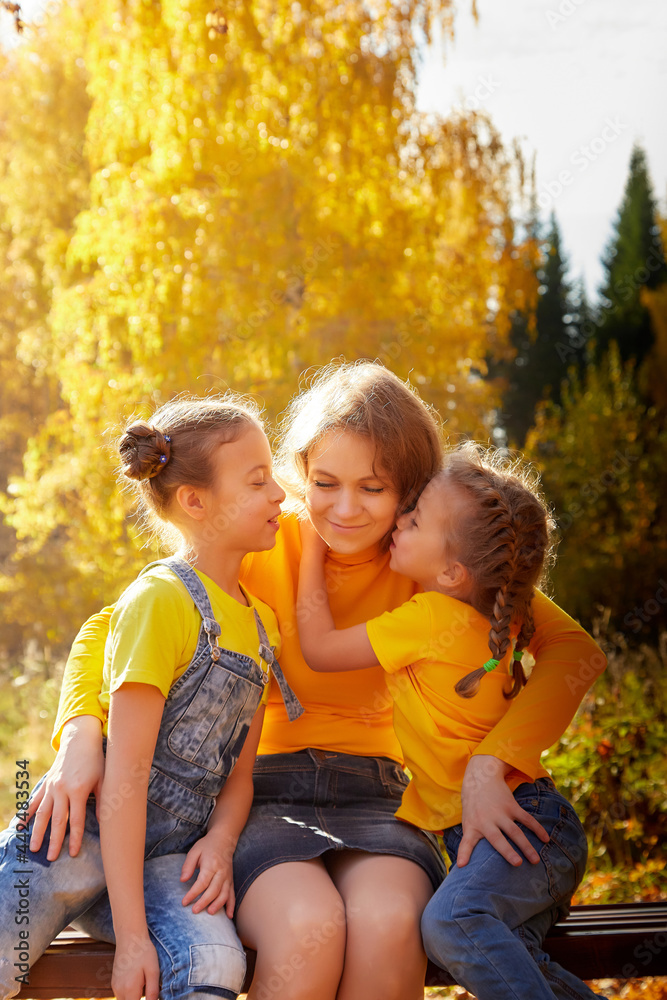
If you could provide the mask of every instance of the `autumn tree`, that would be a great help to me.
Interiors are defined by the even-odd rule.
[[[61,286],[66,267],[65,256],[77,213],[88,204],[89,171],[83,154],[84,132],[90,103],[85,90],[85,77],[74,50],[82,44],[84,23],[65,6],[57,22],[39,32],[31,32],[29,43],[0,54],[0,261],[3,277],[3,290],[0,305],[0,490],[6,489],[11,477],[20,475],[28,442],[38,434],[48,416],[62,411],[48,319],[55,287]],[[18,646],[25,634],[38,634],[43,642],[50,638],[45,623],[57,621],[63,610],[62,598],[73,569],[64,564],[55,538],[34,551],[28,531],[17,535],[10,523],[0,524],[0,590],[2,597],[0,644]],[[39,614],[26,598],[37,589],[41,596]]]
[[[139,537],[112,482],[109,443],[117,423],[183,389],[201,392],[228,386],[258,394],[275,417],[294,390],[300,371],[335,356],[379,358],[412,381],[448,416],[450,429],[486,433],[496,390],[483,379],[488,339],[506,345],[510,312],[534,293],[534,276],[523,264],[524,247],[515,235],[511,200],[520,180],[520,157],[504,149],[489,122],[479,114],[445,120],[419,114],[415,107],[416,31],[429,38],[435,25],[450,29],[452,5],[444,1],[339,5],[332,0],[266,5],[236,0],[215,11],[201,0],[164,0],[163,4],[102,0],[89,24],[83,7],[67,6],[85,29],[70,50],[86,79],[85,166],[90,178],[71,232],[64,242],[47,318],[50,365],[61,402],[26,443],[22,475],[14,477],[3,508],[17,535],[37,555],[55,543],[63,564],[74,568],[87,601],[119,589],[137,569]],[[61,13],[46,28],[57,39]]]

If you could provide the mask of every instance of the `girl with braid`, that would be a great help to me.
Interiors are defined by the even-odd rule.
[[[498,454],[468,443],[450,456],[444,468],[427,484],[414,509],[398,518],[391,545],[391,568],[415,580],[422,590],[398,608],[355,627],[336,630],[329,606],[324,569],[325,544],[312,528],[304,527],[297,615],[301,645],[307,664],[316,671],[362,670],[381,664],[393,702],[394,726],[411,776],[396,817],[425,830],[441,833],[452,864],[448,875],[428,904],[421,920],[426,954],[480,1000],[594,998],[586,984],[549,959],[541,944],[550,926],[567,913],[571,897],[584,873],[587,854],[586,835],[571,805],[559,794],[536,754],[528,750],[531,734],[530,703],[544,696],[537,667],[527,682],[522,660],[534,637],[533,609],[547,615],[550,602],[536,589],[549,559],[552,522],[534,475],[517,463],[502,462]],[[483,758],[490,762],[489,781],[496,775],[497,756],[514,763],[505,765],[505,779],[518,807],[541,826],[521,825],[536,854],[525,865],[519,856],[507,861],[490,841],[480,839],[469,858],[458,858],[467,788],[466,767],[473,756],[489,754],[484,741],[498,727],[516,697],[525,702],[523,727],[507,732],[504,753]],[[554,692],[552,739],[553,743],[570,723],[571,709],[565,710]],[[577,664],[564,679],[570,689],[587,690],[591,672]]]

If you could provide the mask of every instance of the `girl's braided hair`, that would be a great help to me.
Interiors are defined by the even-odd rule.
[[[457,683],[455,690],[463,697],[472,697],[478,692],[481,679],[505,656],[510,645],[512,624],[521,623],[515,644],[512,672],[513,686],[505,697],[514,698],[527,681],[520,660],[520,654],[528,644],[535,631],[531,604],[535,586],[541,581],[552,552],[553,521],[541,491],[537,473],[517,459],[507,459],[498,451],[467,442],[449,456],[444,473],[447,480],[465,493],[470,502],[466,507],[468,514],[458,526],[458,536],[455,540],[456,556],[470,573],[472,592],[469,602],[491,621],[488,644],[493,658],[483,667],[477,668]]]

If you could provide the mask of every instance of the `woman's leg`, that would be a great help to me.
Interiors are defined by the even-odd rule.
[[[380,996],[385,1000],[423,1000],[426,959],[421,940],[420,927],[421,915],[433,892],[431,880],[421,866],[404,858],[353,851],[346,851],[327,855],[327,868],[346,906],[347,936],[344,970],[336,1000],[366,1000],[373,996]]]
[[[425,948],[430,958],[447,971],[480,1000],[555,1000],[591,999],[596,995],[576,977],[552,962],[542,947],[542,939],[564,909],[583,874],[587,851],[585,834],[570,805],[548,784],[541,780],[535,784],[522,784],[514,795],[522,807],[536,817],[550,835],[549,843],[543,844],[530,830],[522,829],[541,858],[535,866],[524,860],[519,867],[513,867],[484,839],[476,845],[468,864],[461,869],[454,865],[424,912],[422,927]],[[455,859],[461,836],[460,826],[445,832],[448,853]]]
[[[334,1000],[343,969],[346,933],[344,904],[321,860],[313,860],[278,864],[259,875],[248,889],[237,912],[237,926],[243,943],[257,951],[257,964],[248,1000]]]

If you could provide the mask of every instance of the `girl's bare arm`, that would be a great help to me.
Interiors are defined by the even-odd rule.
[[[337,630],[331,613],[326,583],[324,562],[327,546],[308,522],[301,526],[303,549],[299,572],[297,603],[297,618],[301,648],[305,659],[311,669],[318,671],[336,671],[362,669],[379,665],[368,637],[365,624]]]

